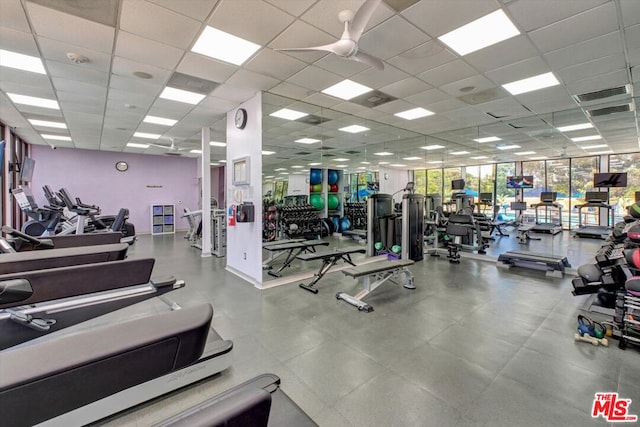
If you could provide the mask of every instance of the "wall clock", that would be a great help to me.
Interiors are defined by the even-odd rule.
[[[123,172],[127,171],[129,166],[128,167],[128,163],[124,161],[118,161],[115,165],[115,167],[118,171]]]
[[[247,123],[247,112],[244,108],[240,108],[236,111],[235,118],[235,124],[238,129],[244,129]]]

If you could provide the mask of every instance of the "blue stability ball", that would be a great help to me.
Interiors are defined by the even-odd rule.
[[[337,184],[339,177],[338,172],[334,170],[329,170],[328,173],[328,184],[331,185]]]
[[[340,227],[339,226],[340,218],[338,216],[334,216],[333,218],[332,216],[332,221],[334,225],[334,230],[337,231],[338,231]]]
[[[318,169],[311,169],[310,172],[310,183],[311,185],[315,185],[322,184],[322,170]]]
[[[346,217],[343,217],[340,222],[340,231],[347,231],[351,228],[351,224],[350,220]]]

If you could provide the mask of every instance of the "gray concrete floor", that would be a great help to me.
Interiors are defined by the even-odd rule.
[[[355,294],[361,285],[338,272],[327,275],[318,285],[320,292],[315,295],[300,289],[295,283],[261,291],[224,270],[225,259],[203,258],[182,238],[183,234],[142,237],[131,249],[131,257],[156,257],[155,275],[171,274],[186,281],[186,287],[169,295],[183,307],[207,301],[214,306],[213,327],[221,336],[234,342],[232,367],[217,376],[99,423],[110,426],[148,426],[259,374],[269,372],[282,377],[282,389],[321,426],[584,426],[608,424],[602,419],[593,419],[590,414],[595,392],[616,391],[623,397],[632,399],[631,413],[640,414],[640,366],[636,349],[618,350],[615,340],[609,348],[573,342],[576,318],[586,297],[572,297],[570,278],[547,280],[541,272],[525,270],[500,270],[494,263],[465,259],[458,265],[450,265],[444,256],[439,259],[428,257],[411,267],[418,288],[412,291],[390,283],[382,286],[366,299],[376,310],[366,314],[334,298],[338,290]],[[530,251],[566,255],[574,267],[591,260],[602,241],[572,238],[568,232],[554,237],[541,235],[543,240],[529,243]],[[511,248],[525,249],[511,237],[502,237],[488,251],[494,256]],[[157,309],[159,303],[150,301],[117,314],[122,317]],[[332,245],[345,244],[345,240],[333,241]]]

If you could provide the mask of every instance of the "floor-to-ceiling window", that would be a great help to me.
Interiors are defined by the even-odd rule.
[[[462,173],[460,167],[453,167],[449,168],[443,168],[443,180],[444,194],[449,198],[453,191],[452,188],[452,181],[457,180],[462,178]]]
[[[621,220],[623,216],[627,214],[626,208],[635,202],[636,192],[640,192],[640,153],[628,153],[628,154],[609,155],[609,168],[610,172],[627,172],[627,187],[623,188],[610,188],[609,195],[609,203],[614,206],[616,222]]]
[[[419,170],[414,170],[414,174],[415,192],[418,194],[427,194],[427,171],[423,169]]]
[[[582,218],[578,217],[579,210],[576,206],[586,202],[585,196],[585,192],[593,190],[593,175],[599,171],[598,164],[599,157],[595,156],[589,157],[571,158],[571,173],[570,210],[569,225],[572,229],[576,227],[581,223],[584,225],[599,225],[599,209],[595,208],[584,208],[580,210]]]
[[[515,201],[516,190],[507,187],[507,176],[515,176],[515,163],[500,163],[496,165],[495,180],[496,183],[495,188],[496,189],[495,200],[496,204],[500,207],[499,219],[505,220],[514,219],[517,214],[510,209],[510,204]]]
[[[557,159],[546,162],[546,176],[547,182],[546,187],[547,191],[552,191],[557,193],[557,197],[556,201],[562,208],[562,224],[564,228],[570,227],[570,221],[569,217],[571,212],[570,201],[570,159]],[[546,221],[550,221],[550,216],[553,216],[553,221],[556,221],[555,212],[548,208]]]
[[[427,194],[438,194],[443,200],[443,176],[442,169],[432,169],[427,171]]]
[[[477,204],[479,200],[480,174],[480,166],[466,166],[465,169],[465,185],[466,193],[474,196],[475,201]]]

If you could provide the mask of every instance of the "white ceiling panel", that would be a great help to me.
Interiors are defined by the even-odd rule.
[[[439,87],[445,84],[461,80],[468,77],[474,76],[478,72],[461,59],[457,59],[450,62],[424,72],[418,74],[418,77],[434,87]]]
[[[11,51],[27,55],[35,56],[39,56],[38,49],[33,36],[30,32],[24,32],[6,28],[0,28],[0,48]]]
[[[466,88],[473,87],[475,92],[493,88],[496,87],[491,80],[481,75],[477,75],[440,86],[440,90],[452,96],[457,97],[470,94],[469,92],[461,91],[462,88]]]
[[[469,54],[463,59],[477,70],[483,72],[505,67],[510,64],[517,63],[532,57],[538,55],[537,50],[525,35],[520,35],[509,39],[499,43]]]
[[[334,36],[334,38],[339,38],[344,30],[343,24],[339,21],[338,17],[339,11],[348,10],[357,11],[362,3],[362,0],[322,0],[317,2],[306,12],[301,17],[302,20]],[[374,27],[384,20],[390,17],[392,13],[386,5],[382,5],[374,11],[371,19],[365,29],[365,33],[370,29]]]
[[[97,102],[104,102],[106,97],[107,89],[103,86],[83,83],[74,80],[52,77],[59,99],[67,100],[71,100],[75,97],[78,99],[86,97],[94,99]]]
[[[230,101],[226,99],[209,96],[204,100],[196,107],[195,112],[200,110],[209,112],[209,114],[216,115],[226,114],[228,112],[233,110],[237,105],[237,103]]]
[[[22,4],[20,0],[3,0],[0,9],[0,26],[4,28],[30,33],[30,30],[28,22],[26,18]]]
[[[177,68],[177,71],[189,75],[220,83],[225,81],[237,70],[236,66],[191,52],[187,52]]]
[[[566,85],[568,88],[571,94],[581,94],[611,88],[629,83],[626,70],[621,70],[606,74],[600,75],[586,79],[580,80],[581,81],[570,82]]]
[[[594,76],[605,74],[624,69],[626,68],[626,62],[623,53],[599,58],[595,60],[564,68],[558,71],[558,78],[565,83],[568,83],[572,81],[577,81]]]
[[[347,78],[349,78],[357,73],[369,68],[369,66],[354,60],[350,60],[334,55],[327,55],[314,63],[315,66]]]
[[[397,98],[403,98],[418,93],[431,89],[431,87],[423,81],[414,77],[409,77],[409,78],[398,80],[386,86],[379,88],[382,92]]]
[[[409,77],[408,74],[392,66],[386,66],[384,71],[377,70],[371,67],[351,77],[351,80],[358,82],[374,89],[378,89],[381,87],[385,86],[402,79]]]
[[[56,80],[62,78],[65,80],[70,80],[79,82],[79,86],[86,84],[98,85],[106,88],[109,80],[109,74],[104,72],[88,68],[84,68],[80,65],[62,63],[54,61],[47,61],[47,68],[55,84]],[[67,85],[66,88],[61,90],[69,90]]]
[[[299,16],[308,10],[317,0],[264,0],[267,2],[294,16]]]
[[[278,84],[279,80],[271,77],[246,70],[240,69],[227,80],[227,84],[234,86],[250,89],[254,89],[256,91],[267,91]]]
[[[170,70],[175,68],[183,55],[183,51],[177,48],[162,43],[147,39],[123,31],[119,31],[115,52],[116,55],[138,62],[148,63],[153,66]]]
[[[304,101],[314,105],[317,105],[324,108],[330,108],[335,105],[340,104],[341,100],[331,96],[318,92],[309,94],[309,90],[306,97],[300,98]]]
[[[321,91],[343,80],[343,77],[333,74],[314,66],[309,66],[289,78],[288,81],[292,83],[312,90]],[[359,83],[366,84],[358,80],[354,80]]]
[[[635,49],[640,48],[640,25],[636,25],[625,29],[625,39],[627,46],[627,48],[631,49]]]
[[[147,0],[150,2],[161,6],[197,20],[201,22],[204,22],[218,2],[218,0],[203,1],[201,0],[181,0],[177,2],[174,0]]]
[[[294,18],[283,11],[261,0],[254,0],[249,3],[245,1],[236,1],[222,0],[207,23],[211,26],[257,44],[264,46],[272,40],[294,21]],[[241,26],[237,25],[238,22],[243,22]]]
[[[531,58],[514,63],[485,73],[485,75],[499,85],[501,85],[545,73],[550,71],[548,66],[541,57],[536,56]]]
[[[156,82],[149,80],[145,80],[117,75],[111,75],[110,97],[113,92],[124,95],[127,98],[132,100],[131,102],[143,100],[145,104],[149,99],[153,99],[160,94],[164,86]]]
[[[309,89],[298,86],[287,82],[284,82],[277,85],[270,90],[271,93],[291,98],[302,99],[306,97],[309,91]],[[330,105],[334,105],[336,103],[332,100]]]
[[[384,60],[421,45],[430,40],[429,36],[415,27],[400,16],[395,16],[369,31],[360,39],[359,46],[363,51],[378,57]]]
[[[120,78],[135,79],[136,82],[147,82],[151,84],[164,86],[169,79],[171,75],[170,71],[147,64],[138,62],[117,56],[113,58],[112,75]],[[141,79],[133,75],[136,72],[141,72],[149,74],[151,78],[145,79]]]
[[[288,27],[277,37],[268,46],[275,49],[295,48],[317,46],[333,43],[337,40],[329,34],[318,29],[304,22],[296,21]],[[307,63],[312,63],[327,54],[323,52],[305,52],[299,53],[297,52],[288,54]]]
[[[234,101],[239,104],[249,99],[255,95],[255,91],[251,89],[235,87],[230,85],[222,84],[216,88],[210,95]]]
[[[261,72],[266,75],[279,80],[285,80],[297,72],[303,69],[307,64],[290,56],[284,54],[270,49],[261,49],[251,60],[244,64],[245,69],[255,72]]]
[[[402,15],[432,37],[436,38],[463,25],[488,14],[500,8],[500,4],[494,0],[457,0],[454,7],[451,7],[451,0],[430,0],[428,1],[421,1],[403,11]]]
[[[599,57],[611,55],[615,53],[623,52],[619,30],[604,35],[547,53],[544,56],[551,66],[559,69],[589,61]]]
[[[68,53],[74,53],[85,57],[89,60],[82,64],[77,64],[84,69],[90,69],[106,73],[110,72],[111,62],[111,55],[106,53],[93,50],[43,37],[38,37],[38,43],[42,51],[43,56],[47,59],[61,63],[67,62],[72,65],[74,64],[67,56]]]
[[[410,74],[418,74],[427,70],[433,69],[456,59],[458,57],[445,47],[442,43],[437,40],[431,40],[417,47],[410,49],[394,57],[387,60],[388,63]]]
[[[29,2],[25,2],[34,30],[37,35],[103,52],[112,52],[115,33],[115,29],[111,27],[64,13]]]
[[[200,32],[201,22],[146,1],[134,0],[122,0],[122,7],[120,23],[120,28],[124,31],[149,39],[155,40],[165,44],[179,48],[186,49],[190,47],[194,39]]]
[[[621,0],[620,3],[621,13],[623,25],[627,27],[640,23],[640,3],[634,0]]]
[[[55,99],[56,95],[49,82],[39,82],[40,79],[29,78],[22,82],[4,80],[0,80],[0,89],[6,93],[13,93],[23,95],[48,99]]]
[[[97,102],[92,98],[87,97],[85,98],[79,98],[76,96],[73,101],[69,101],[61,99],[59,102],[60,106],[63,111],[68,111],[77,113],[81,113],[83,112],[93,114],[103,114],[104,112],[105,102]]]
[[[523,30],[528,32],[554,23],[573,16],[582,12],[588,10],[608,1],[606,0],[581,0],[577,1],[571,0],[567,1],[547,0],[539,0],[535,1],[524,1],[512,2],[507,5],[507,9],[512,16],[517,20]]]
[[[536,46],[543,52],[548,52],[578,43],[582,41],[591,39],[615,31],[619,29],[615,4],[612,2],[608,2],[602,5],[566,19],[537,30],[530,32],[529,35]],[[566,30],[571,27],[571,31]]]
[[[51,87],[50,80],[46,75],[19,70],[14,68],[2,67],[0,70],[0,75],[1,77],[0,84],[8,84],[8,83],[36,88],[41,88],[50,89]],[[31,94],[28,93],[16,92],[25,95],[29,95]],[[37,95],[31,95],[32,96],[39,96]]]

